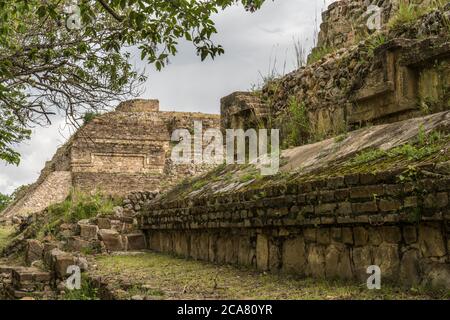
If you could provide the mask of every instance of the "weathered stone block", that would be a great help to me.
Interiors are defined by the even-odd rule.
[[[81,251],[84,249],[92,248],[93,246],[91,242],[80,237],[79,237],[73,236],[75,237],[70,237],[67,242],[67,249],[71,251]]]
[[[401,232],[399,227],[395,226],[386,226],[382,227],[382,237],[384,241],[384,242],[391,243],[396,243],[400,242],[401,238]]]
[[[354,244],[353,235],[352,229],[348,227],[344,227],[343,229],[342,227],[342,242],[345,244],[353,245]]]
[[[306,268],[306,275],[321,278],[325,277],[325,251],[323,246],[311,243],[313,244],[308,245],[307,254],[307,260],[308,262]]]
[[[315,206],[315,214],[329,214],[333,213],[336,208],[336,204],[334,203],[323,203],[325,204],[320,204]]]
[[[328,228],[319,228],[317,231],[317,243],[320,244],[329,244],[330,242],[330,229]]]
[[[17,290],[30,291],[43,290],[44,287],[49,285],[50,279],[51,281],[51,276],[49,272],[42,271],[36,268],[32,267],[28,268],[20,267],[18,268],[13,268],[11,271],[12,288]]]
[[[86,240],[97,239],[97,233],[99,229],[97,225],[85,224],[79,224],[80,230],[80,236],[84,239]]]
[[[352,251],[352,258],[353,264],[355,269],[354,270],[355,277],[359,280],[365,280],[367,279],[367,275],[366,271],[368,266],[373,265],[372,247],[368,246],[362,246],[364,247],[353,248]]]
[[[400,262],[399,258],[398,245],[384,243],[377,247],[373,249],[374,264],[379,266],[382,271],[382,277],[389,280],[394,281],[398,281]]]
[[[217,262],[217,248],[218,236],[215,234],[210,234],[208,237],[208,257],[209,261],[213,262]]]
[[[421,224],[419,227],[419,245],[422,255],[426,257],[443,257],[446,253],[445,245],[443,237],[443,233],[441,228],[439,224]]]
[[[138,233],[134,234],[128,234],[124,236],[123,237],[125,241],[125,250],[128,251],[143,250],[147,248],[146,244],[146,240],[144,234]]]
[[[340,215],[351,214],[352,212],[352,207],[350,202],[342,202],[338,204],[338,208],[336,209],[336,213]]]
[[[97,218],[97,220],[96,222],[99,229],[111,229],[111,222],[109,218]]]
[[[409,196],[411,197],[406,197],[404,200],[404,207],[407,208],[417,207],[418,204],[418,200],[417,196]]]
[[[325,254],[325,272],[326,276],[330,278],[351,279],[353,276],[349,251],[343,244],[332,244],[327,247]]]
[[[316,236],[317,232],[316,228],[307,228],[302,230],[304,231],[303,232],[305,241],[317,242],[316,241]]]
[[[239,239],[238,261],[240,265],[248,266],[252,266],[256,263],[255,258],[255,249],[253,248],[251,238],[246,236],[240,236]]]
[[[123,251],[124,249],[122,238],[120,234],[115,230],[109,229],[100,229],[98,232],[99,237],[102,242],[103,242],[105,246],[108,251]]]
[[[27,240],[26,251],[25,255],[26,263],[30,266],[34,261],[41,260],[43,259],[43,255],[44,247],[40,241],[33,239],[29,239],[31,240]]]
[[[56,278],[62,279],[66,278],[67,274],[67,268],[72,265],[75,265],[75,260],[73,256],[68,253],[65,252],[58,249],[53,249],[50,254],[51,254],[52,264],[51,263],[51,268],[55,274]]]
[[[409,286],[414,286],[420,284],[420,277],[419,254],[418,250],[411,249],[403,253],[400,265],[400,282]]]
[[[372,245],[378,245],[382,243],[383,239],[382,237],[380,228],[370,228],[368,229],[369,239],[369,243]]]
[[[396,200],[390,200],[380,199],[379,202],[379,207],[380,211],[384,212],[393,211],[399,210],[401,208],[401,204],[400,201]]]
[[[173,234],[172,233],[173,241],[173,250],[176,255],[183,257],[188,257],[189,255],[188,245],[189,241],[189,236],[185,233],[177,232]]]
[[[283,245],[282,254],[282,267],[284,271],[291,273],[302,274],[304,273],[306,264],[305,245],[304,239],[301,237],[297,237],[293,239],[288,239],[284,241]]]
[[[342,229],[340,228],[331,228],[330,231],[331,240],[335,242],[341,242],[342,240]]]
[[[447,193],[443,192],[435,194],[430,194],[424,197],[424,207],[427,208],[442,208],[447,206],[448,204],[448,198]]]
[[[355,246],[363,246],[367,244],[368,240],[368,235],[369,237],[367,230],[363,227],[354,227],[353,230],[353,234],[354,242]]]
[[[263,271],[268,269],[269,255],[269,244],[267,236],[266,236],[262,234],[258,234],[257,236],[256,249],[256,255],[257,267],[259,270],[263,270]]]
[[[280,249],[277,243],[270,241],[269,244],[269,270],[273,272],[278,271],[281,266],[281,254]]]
[[[356,203],[352,203],[352,210],[354,214],[368,213],[373,212],[377,212],[378,210],[377,203],[374,201],[370,201],[368,202]]]
[[[350,189],[350,198],[355,199],[372,199],[376,196],[382,195],[384,192],[383,186],[379,186],[375,185],[377,186],[364,186],[354,187]]]
[[[443,289],[450,290],[450,267],[448,263],[444,264],[438,263],[432,263],[427,265],[424,272],[425,274],[424,278],[426,278],[424,282],[434,288],[439,289]]]
[[[405,243],[410,244],[415,243],[417,240],[417,228],[414,226],[404,226],[403,229],[403,238],[405,242]]]
[[[238,260],[238,254],[239,244],[238,239],[236,236],[226,237],[224,249],[225,251],[225,263],[232,264],[236,264]]]

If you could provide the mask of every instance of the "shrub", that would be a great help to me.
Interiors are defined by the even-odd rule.
[[[417,21],[421,17],[426,14],[434,10],[443,8],[449,2],[446,0],[434,0],[428,5],[415,4],[410,0],[402,0],[399,4],[398,10],[394,16],[389,20],[388,27],[392,29],[397,29],[411,24]]]
[[[307,62],[308,64],[312,64],[320,60],[327,55],[335,51],[334,48],[327,46],[323,46],[325,47],[321,47],[315,48],[313,49],[308,57]]]
[[[284,142],[284,147],[294,146],[298,146],[307,143],[310,136],[310,123],[305,104],[298,102],[297,97],[291,96],[288,102],[288,117],[286,126],[287,136]]]
[[[86,112],[83,116],[83,123],[84,125],[88,123],[93,120],[93,119],[99,115],[98,113],[94,112]]]
[[[92,195],[80,192],[73,189],[69,196],[63,202],[49,206],[47,209],[46,219],[39,225],[37,232],[38,238],[51,234],[55,235],[60,224],[65,223],[75,223],[81,220],[93,218],[99,214],[107,215],[113,212],[113,208],[121,203],[120,199],[116,199],[105,196],[98,192]]]

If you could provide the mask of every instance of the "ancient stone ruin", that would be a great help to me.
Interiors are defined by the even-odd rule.
[[[64,200],[72,188],[124,197],[123,204],[108,214],[57,227],[59,239],[33,240],[33,221],[26,221],[20,226],[24,231],[5,249],[6,253],[26,251],[27,267],[2,267],[4,289],[10,297],[21,298],[30,289],[46,295],[46,287],[56,288],[64,277],[63,272],[70,262],[88,268],[81,252],[88,250],[93,253],[148,249],[211,262],[243,265],[263,271],[291,273],[303,276],[364,282],[370,265],[380,266],[384,280],[402,286],[426,285],[435,288],[450,288],[450,40],[449,35],[450,5],[429,11],[407,24],[393,25],[400,2],[392,0],[377,1],[383,10],[381,31],[367,30],[365,13],[370,3],[362,0],[334,2],[324,14],[318,44],[311,54],[309,64],[282,77],[271,81],[255,92],[236,92],[221,99],[221,116],[193,113],[159,112],[157,100],[137,100],[121,103],[115,111],[97,117],[83,126],[48,162],[37,182],[3,213],[3,220],[35,213],[34,221],[44,220],[47,205]],[[226,166],[174,165],[170,160],[170,134],[176,127],[192,130],[193,120],[201,120],[204,128],[280,128],[283,147],[279,174],[262,178],[254,166]],[[422,6],[430,6],[430,1],[415,1]]]
[[[51,204],[63,201],[72,189],[76,189],[89,192],[97,191],[113,195],[123,196],[134,191],[160,191],[182,178],[192,176],[208,169],[208,166],[196,165],[172,165],[170,158],[171,151],[170,136],[174,128],[183,128],[192,129],[194,120],[202,121],[204,130],[219,127],[219,116],[197,113],[169,112],[159,112],[159,100],[132,100],[120,104],[114,111],[98,116],[80,128],[63,146],[59,148],[54,156],[46,165],[36,183],[31,186],[25,195],[14,203],[1,215],[5,218],[24,216],[41,211]]]

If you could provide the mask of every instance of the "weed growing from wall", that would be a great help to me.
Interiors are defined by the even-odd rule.
[[[304,103],[298,101],[298,100],[295,96],[291,96],[288,101],[288,112],[287,121],[285,125],[285,130],[286,134],[285,138],[283,142],[284,147],[298,146],[304,144],[308,142],[311,134],[311,126],[308,114],[307,109]]]

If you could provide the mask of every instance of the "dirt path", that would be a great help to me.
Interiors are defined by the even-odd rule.
[[[89,273],[93,277],[100,277],[109,284],[111,290],[120,298],[178,299],[413,299],[450,298],[449,293],[441,292],[428,292],[422,289],[410,290],[405,290],[384,285],[381,290],[369,290],[363,285],[305,279],[291,276],[269,274],[228,266],[220,266],[204,262],[181,259],[166,255],[154,253],[146,253],[137,255],[100,256],[96,258],[97,268]]]

